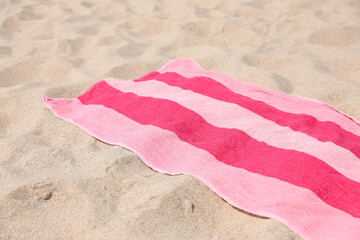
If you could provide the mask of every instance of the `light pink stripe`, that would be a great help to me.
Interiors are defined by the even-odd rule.
[[[269,145],[285,149],[290,149],[300,151],[314,156],[322,160],[345,176],[356,181],[360,181],[360,160],[350,151],[331,142],[322,142],[303,133],[294,131],[287,127],[278,126],[275,122],[266,119],[238,105],[224,102],[190,91],[170,86],[162,82],[151,80],[142,82],[124,81],[116,79],[106,79],[107,84],[123,92],[131,92],[141,96],[152,97],[166,99],[173,101],[199,114],[209,123],[217,127],[234,128],[244,131],[250,136],[259,141],[263,141]]]
[[[360,239],[360,220],[326,204],[322,201],[312,192],[306,189],[297,187],[274,178],[265,177],[257,174],[250,173],[244,170],[226,165],[216,160],[212,155],[205,151],[197,148],[180,140],[174,133],[149,125],[142,125],[112,110],[100,105],[82,105],[78,99],[54,99],[44,98],[44,103],[53,111],[55,115],[79,127],[91,135],[107,143],[124,146],[139,155],[146,164],[157,171],[172,174],[178,174],[183,173],[193,175],[201,180],[220,196],[233,205],[252,213],[277,219],[305,238],[314,239]],[[308,214],[316,211],[314,215]]]
[[[280,110],[291,113],[311,115],[320,121],[331,121],[336,123],[344,129],[360,136],[360,131],[359,129],[360,121],[357,120],[335,109],[326,103],[316,100],[294,95],[290,95],[275,91],[253,84],[245,83],[215,71],[203,69],[199,64],[190,59],[182,58],[176,58],[168,63],[157,71],[161,73],[170,72],[175,72],[185,77],[204,76],[210,77],[218,81],[236,93],[243,94],[253,99],[262,101]]]

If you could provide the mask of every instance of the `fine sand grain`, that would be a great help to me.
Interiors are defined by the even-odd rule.
[[[114,0],[91,1],[37,0],[1,0],[0,5],[0,239],[296,239],[301,238],[278,221],[253,215],[231,207],[193,176],[170,176],[152,171],[133,153],[121,147],[107,145],[93,138],[78,128],[55,117],[41,102],[42,95],[53,97],[75,97],[99,80],[108,77],[131,79],[157,69],[174,57],[190,57],[206,68],[216,70],[246,82],[254,83],[283,92],[321,100],[360,120],[360,5],[358,0],[289,1],[285,0],[270,1],[252,0],[190,0],[186,1]]]

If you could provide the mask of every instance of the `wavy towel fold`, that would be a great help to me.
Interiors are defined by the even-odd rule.
[[[172,174],[190,174],[200,179],[221,197],[231,204],[252,213],[273,218],[282,222],[306,239],[360,239],[360,123],[322,102],[277,92],[254,85],[243,83],[214,71],[205,70],[192,60],[181,58],[177,58],[158,70],[132,81],[124,81],[116,79],[106,79],[97,83],[79,97],[72,99],[53,99],[44,97],[44,103],[57,116],[79,127],[93,136],[107,143],[125,147],[135,152],[149,166],[157,171]]]

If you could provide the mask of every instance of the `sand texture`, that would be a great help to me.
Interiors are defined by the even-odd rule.
[[[110,146],[95,139],[78,128],[55,117],[42,103],[41,97],[76,97],[97,81],[107,77],[131,79],[157,69],[176,56],[192,58],[207,69],[213,69],[246,82],[254,83],[283,92],[321,100],[360,120],[360,2],[356,0],[293,1],[283,0],[273,1],[203,0],[173,1],[127,0],[78,1],[50,0],[0,0],[0,239],[219,239],[301,239],[298,235],[277,221],[252,215],[230,206],[193,176],[170,176],[155,172],[142,163],[141,159],[130,151],[118,146]]]

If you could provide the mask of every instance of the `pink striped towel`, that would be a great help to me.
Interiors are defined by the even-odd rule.
[[[131,81],[124,81],[116,79],[105,79],[95,84],[79,97],[72,99],[42,97],[45,105],[57,116],[79,127],[91,135],[107,143],[125,147],[135,152],[150,167],[157,171],[170,174],[190,174],[200,179],[221,197],[234,206],[254,214],[274,218],[281,222],[306,239],[360,239],[360,122],[342,113],[323,102],[277,92],[255,85],[243,83],[217,72],[204,69],[191,59],[177,58],[158,70]]]

